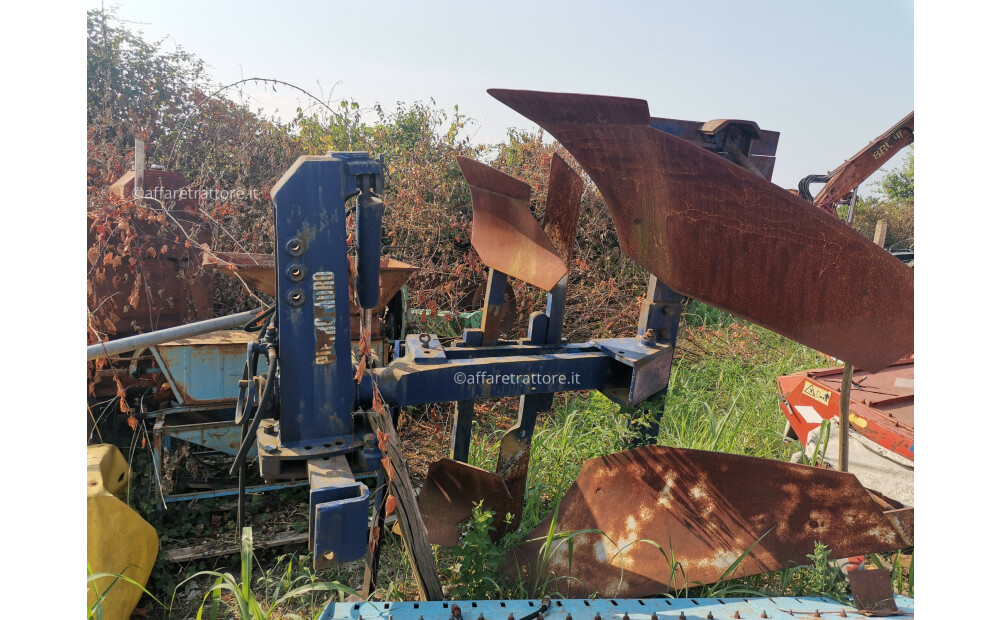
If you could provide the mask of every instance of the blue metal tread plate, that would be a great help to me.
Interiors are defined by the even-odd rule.
[[[853,608],[826,597],[775,597],[771,598],[695,598],[615,599],[554,599],[550,610],[542,616],[542,620],[565,620],[569,614],[576,620],[594,620],[599,613],[601,620],[621,620],[627,612],[630,620],[650,620],[653,613],[661,620],[680,618],[682,613],[686,619],[705,619],[710,612],[714,618],[723,619],[738,617],[746,619],[763,617],[785,619],[815,617],[815,611],[821,612],[820,618],[844,617],[837,613],[843,611],[849,619],[866,617]],[[539,610],[540,601],[519,600],[515,601],[458,601],[331,603],[319,618],[322,620],[450,620],[451,606],[458,603],[464,620],[507,620],[511,614],[516,620]],[[900,613],[890,616],[879,616],[891,618],[913,618],[914,599],[896,595],[895,601]]]

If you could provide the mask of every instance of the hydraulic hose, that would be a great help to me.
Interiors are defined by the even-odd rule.
[[[256,316],[243,326],[243,330],[250,333],[257,332],[262,334],[269,324],[268,318],[272,316],[276,309],[276,305],[273,305],[263,311],[262,311],[260,315]]]
[[[277,351],[273,344],[267,347],[268,365],[268,371],[263,391],[256,411],[248,426],[233,464],[230,470],[230,475],[235,475],[244,465],[246,457],[256,438],[257,429],[263,417],[266,404],[270,402],[273,394],[277,365]]]

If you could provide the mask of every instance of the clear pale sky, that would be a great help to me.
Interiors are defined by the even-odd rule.
[[[624,96],[647,99],[652,115],[705,121],[716,118],[744,118],[781,133],[774,182],[792,188],[804,175],[830,171],[914,108],[914,20],[912,3],[904,1],[632,2],[410,2],[391,0],[374,3],[306,2],[140,2],[132,0],[118,4],[118,15],[151,41],[166,37],[209,63],[212,79],[225,84],[247,77],[269,77],[291,82],[318,95],[355,99],[364,107],[434,99],[440,108],[458,108],[478,122],[470,131],[478,142],[500,142],[510,126],[534,128],[532,123],[485,94],[488,87],[500,87]],[[310,102],[291,89],[247,88],[251,102],[286,119]],[[899,166],[899,155],[887,167]]]

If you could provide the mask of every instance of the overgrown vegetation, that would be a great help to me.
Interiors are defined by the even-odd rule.
[[[285,124],[249,107],[236,85],[213,85],[201,60],[187,52],[145,40],[117,22],[113,12],[88,12],[88,279],[112,278],[120,294],[105,298],[88,289],[88,342],[113,336],[122,308],[148,308],[153,326],[157,312],[176,303],[163,291],[151,289],[147,275],[167,242],[188,245],[184,278],[202,277],[202,248],[185,242],[205,231],[212,251],[273,252],[269,189],[299,155],[359,149],[384,155],[386,166],[385,254],[421,267],[408,286],[412,305],[433,310],[464,310],[486,271],[471,246],[471,201],[454,156],[473,156],[526,181],[533,189],[531,209],[542,218],[551,156],[558,148],[535,133],[512,130],[503,144],[475,144],[467,134],[474,121],[455,109],[440,109],[433,100],[365,111],[354,100],[318,100]],[[832,363],[816,352],[699,303],[689,303],[668,396],[626,413],[600,394],[560,394],[552,411],[541,415],[535,432],[524,515],[520,528],[494,545],[489,534],[498,516],[477,508],[460,548],[437,550],[440,568],[454,598],[536,597],[546,584],[507,583],[498,577],[506,551],[553,510],[586,459],[627,448],[633,435],[654,417],[660,422],[659,444],[786,459],[795,449],[783,441],[775,376]],[[242,618],[315,613],[326,601],[315,592],[346,590],[361,583],[357,563],[314,574],[308,556],[263,552],[254,560],[245,536],[242,558],[169,567],[161,558],[148,587],[160,600],[178,596],[178,615],[229,610]],[[631,333],[645,285],[645,273],[621,253],[608,211],[592,184],[586,185],[571,273],[564,336],[572,340]],[[148,160],[185,175],[197,189],[229,190],[232,197],[204,200],[194,230],[179,230],[160,207],[111,200],[107,188],[130,169],[135,137],[145,140]],[[129,459],[141,474],[129,501],[160,529],[163,544],[182,542],[212,529],[233,529],[236,511],[232,502],[197,502],[185,507],[184,515],[156,510],[159,498],[148,470],[148,446],[143,423],[132,417]],[[683,592],[686,596],[740,594],[843,595],[843,583],[817,543],[813,565]],[[859,201],[854,226],[870,238],[877,218],[890,220],[887,247],[913,240],[913,157],[911,148],[904,168],[885,177],[880,197]],[[493,470],[501,438],[513,421],[510,401],[477,407],[470,463]],[[276,520],[298,531],[305,527],[305,510],[278,508],[302,504],[301,490],[250,499],[250,517],[256,527]],[[398,540],[389,534],[377,597],[400,601],[415,594]],[[263,295],[253,298],[236,282],[216,276],[214,306],[218,315],[255,306]],[[544,301],[542,292],[517,282],[519,330]],[[893,567],[897,591],[912,594],[911,569],[898,557],[871,560]],[[94,410],[132,413],[129,396],[119,382],[119,395]],[[435,408],[427,408],[426,414],[443,434],[446,423]],[[559,545],[574,533],[552,533],[550,543]],[[318,597],[292,606],[293,593]],[[100,361],[89,369],[93,375],[103,367]],[[260,577],[250,574],[256,560]],[[343,587],[317,587],[335,581]],[[149,606],[152,618],[163,610]],[[276,89],[291,86],[271,80]],[[665,571],[678,569],[665,560]]]

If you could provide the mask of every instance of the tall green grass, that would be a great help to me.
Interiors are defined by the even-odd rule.
[[[585,460],[627,448],[634,429],[630,427],[629,418],[616,412],[609,413],[610,401],[599,395],[576,396],[560,395],[556,399],[553,409],[539,416],[532,442],[531,458],[526,485],[525,504],[520,531],[527,532],[551,512],[553,502],[562,496],[576,478]],[[478,425],[475,429],[469,457],[470,464],[490,470],[495,470],[500,441],[507,429],[502,426]]]
[[[598,392],[557,395],[553,410],[539,415],[533,440],[522,524],[517,534],[522,537],[549,514],[580,472],[584,460],[629,448],[642,427],[655,419],[660,423],[657,444],[786,460],[796,448],[783,439],[785,419],[781,412],[776,377],[798,371],[832,364],[830,358],[773,333],[698,302],[691,302],[685,312],[670,384],[666,394],[643,404],[636,410],[624,410]],[[803,578],[798,572],[780,577],[761,577],[736,580],[696,589],[710,596],[789,591]],[[507,428],[497,420],[479,420],[474,430],[469,463],[492,471],[495,467],[500,441]],[[544,549],[572,544],[575,532],[550,532]],[[667,552],[663,570],[683,571],[683,567],[673,566]],[[543,587],[555,585],[560,577],[547,575]],[[536,592],[540,584],[520,584],[527,591]]]
[[[779,409],[780,397],[775,379],[780,375],[829,364],[829,360],[815,351],[699,302],[691,302],[685,316],[667,395],[648,402],[635,411],[624,410],[598,392],[559,394],[551,412],[540,414],[533,439],[522,528],[525,532],[550,513],[554,501],[563,495],[578,474],[585,460],[628,448],[640,427],[654,417],[660,421],[658,444],[786,460],[795,449],[782,439],[785,420]],[[474,428],[469,463],[493,471],[505,425],[482,419]]]
[[[780,399],[776,377],[797,371],[830,365],[829,359],[813,350],[764,329],[726,315],[718,316],[719,311],[701,304],[701,311],[688,315],[688,326],[679,345],[682,355],[675,363],[667,396],[644,407],[648,412],[661,418],[658,444],[780,459],[788,458],[793,450],[782,439],[785,420],[779,409]],[[715,324],[704,324],[705,318],[722,321]]]

